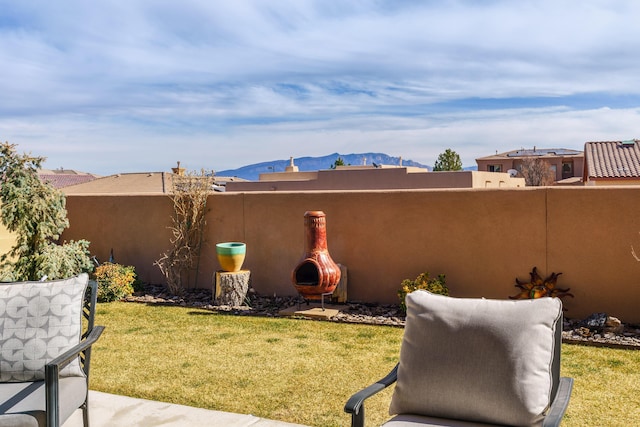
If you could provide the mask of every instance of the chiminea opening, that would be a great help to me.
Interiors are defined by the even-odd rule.
[[[305,236],[305,251],[300,261],[292,273],[292,281],[294,286],[303,298],[307,300],[321,300],[323,296],[332,293],[340,281],[341,272],[337,264],[332,260],[327,248],[326,229],[326,214],[321,211],[307,211],[304,216]]]
[[[320,277],[317,265],[311,261],[307,260],[302,262],[295,271],[295,283],[299,286],[317,286],[319,282]]]

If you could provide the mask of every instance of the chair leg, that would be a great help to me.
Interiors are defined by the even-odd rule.
[[[89,427],[89,422],[88,403],[88,398],[82,406],[83,422],[84,427]]]

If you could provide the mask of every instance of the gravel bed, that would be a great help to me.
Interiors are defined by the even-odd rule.
[[[203,289],[186,289],[181,296],[169,294],[163,286],[147,285],[144,290],[124,299],[130,302],[191,307],[239,315],[278,317],[281,310],[298,305],[302,308],[307,304],[299,297],[292,296],[276,297],[259,295],[251,290],[247,298],[247,304],[239,307],[213,305],[211,290]],[[601,324],[595,325],[587,319],[577,319],[565,318],[563,330],[563,342],[618,348],[628,348],[640,350],[640,325],[633,325],[616,323],[613,328],[608,321],[606,326]],[[351,323],[382,325],[404,327],[405,321],[404,314],[398,305],[346,303],[338,305],[343,309],[328,321]],[[598,313],[606,319],[617,321],[617,319]],[[327,303],[326,307],[331,308],[333,304]]]

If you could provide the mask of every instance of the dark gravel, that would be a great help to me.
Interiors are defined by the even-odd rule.
[[[278,317],[281,310],[298,305],[303,309],[306,303],[299,297],[290,296],[280,297],[262,296],[250,290],[245,306],[237,307],[214,305],[211,290],[203,289],[188,289],[180,296],[169,294],[164,286],[146,285],[144,292],[137,292],[125,300],[130,302],[191,307],[240,315]],[[586,319],[577,319],[565,318],[563,336],[563,342],[618,348],[640,349],[640,325],[620,324],[604,313],[597,313]],[[405,322],[404,314],[398,305],[346,303],[340,305],[342,311],[328,321],[403,327]],[[333,304],[327,303],[327,308],[331,308]],[[603,324],[608,319],[607,325]]]

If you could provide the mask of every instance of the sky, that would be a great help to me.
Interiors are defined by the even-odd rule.
[[[0,0],[0,140],[17,145],[17,151],[46,157],[45,169],[72,169],[104,175],[129,172],[169,171],[178,161],[189,170],[222,170],[292,157],[379,152],[431,165],[448,147],[460,154],[464,167],[475,166],[475,158],[526,147],[583,149],[585,141],[640,139],[640,2],[632,0],[447,1],[423,0],[138,0],[91,2],[84,0]]]

